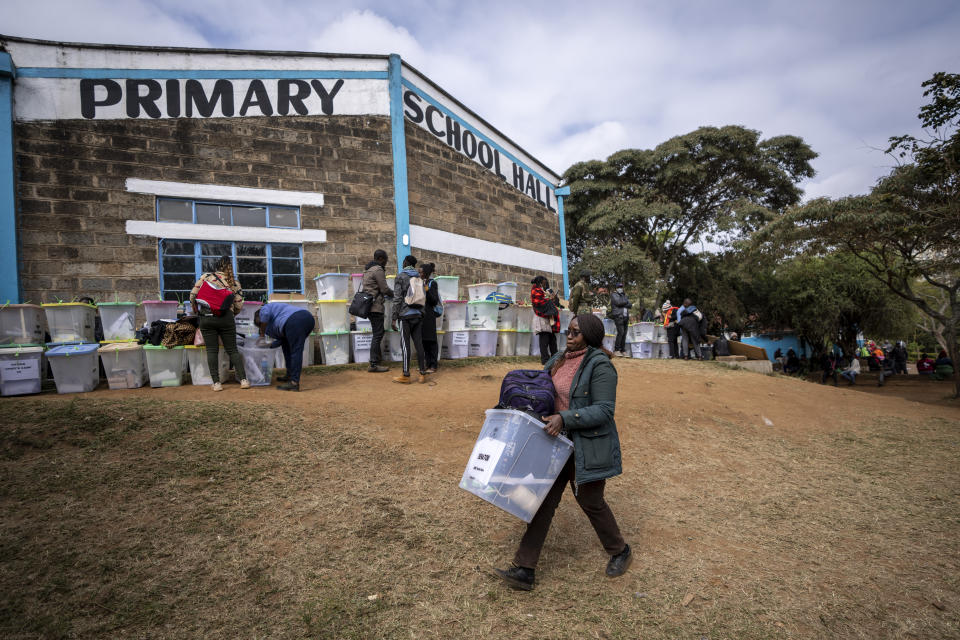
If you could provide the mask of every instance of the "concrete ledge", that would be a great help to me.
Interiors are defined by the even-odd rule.
[[[744,361],[740,361],[728,362],[720,361],[720,363],[731,368],[738,368],[745,369],[759,373],[765,374],[769,374],[773,373],[772,363],[767,360],[748,360]]]

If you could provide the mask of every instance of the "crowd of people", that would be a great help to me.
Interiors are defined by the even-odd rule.
[[[373,328],[368,371],[375,374],[390,371],[381,361],[383,336],[388,325],[401,334],[402,373],[392,379],[398,383],[411,384],[411,360],[415,354],[417,362],[417,381],[423,383],[439,366],[439,345],[435,321],[443,312],[435,275],[435,264],[420,262],[412,255],[406,256],[391,288],[386,277],[388,254],[378,249],[364,269],[360,289],[372,298],[368,317]],[[243,304],[242,291],[232,272],[230,258],[223,258],[212,272],[204,273],[191,291],[190,301],[205,343],[216,392],[222,389],[218,376],[219,343],[226,349],[243,389],[249,388],[242,360],[237,349],[234,317]],[[616,282],[609,292],[607,315],[614,323],[616,334],[612,356],[626,357],[626,337],[631,318],[644,322],[662,323],[671,359],[703,359],[702,344],[706,343],[708,319],[690,297],[677,306],[666,300],[657,311],[642,308],[635,314],[622,282]],[[880,345],[870,340],[849,355],[837,350],[823,354],[813,363],[790,348],[785,355],[778,349],[773,359],[785,374],[805,376],[819,370],[821,383],[843,379],[853,386],[862,372],[863,360],[868,370],[877,373],[877,384],[882,387],[891,376],[907,374],[908,355],[904,342]],[[279,389],[298,392],[304,342],[315,327],[315,318],[300,307],[272,301],[262,306],[253,319],[263,337],[273,339],[271,346],[282,348],[287,368],[287,374],[279,378]],[[532,329],[537,341],[542,364],[557,355],[562,301],[545,276],[537,276],[531,280],[530,299],[534,311]],[[590,270],[582,270],[570,291],[568,306],[572,317],[593,312],[594,304],[608,289],[592,287]],[[924,352],[916,362],[917,374],[938,380],[952,376],[954,364],[944,350],[934,359]],[[222,313],[213,314],[200,294],[211,289],[227,291],[232,295]],[[712,341],[713,357],[730,355],[729,342],[739,340],[735,333],[728,339],[722,335]],[[393,301],[391,318],[385,318],[386,300]]]
[[[794,349],[790,348],[784,356],[778,348],[773,357],[779,364],[783,373],[803,377],[819,369],[821,385],[831,380],[837,386],[841,377],[851,385],[856,384],[857,377],[861,375],[865,363],[868,371],[876,373],[878,386],[883,386],[893,375],[907,375],[909,357],[905,343],[899,340],[896,344],[888,343],[881,345],[870,339],[848,356],[840,347],[835,347],[832,351],[821,354],[813,367],[805,355],[799,357]],[[935,380],[948,379],[953,373],[953,361],[942,349],[934,361],[926,352],[922,352],[915,364],[918,375]]]

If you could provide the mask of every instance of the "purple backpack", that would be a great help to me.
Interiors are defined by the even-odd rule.
[[[507,373],[502,383],[497,409],[513,409],[530,412],[538,417],[552,415],[555,409],[554,399],[555,391],[551,376],[547,371],[539,370],[514,370]]]

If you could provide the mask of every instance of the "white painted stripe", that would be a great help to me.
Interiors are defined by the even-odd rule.
[[[295,244],[326,242],[326,230],[281,229],[277,228],[231,226],[160,222],[135,220],[126,220],[126,232],[131,235],[149,236],[157,238],[224,241],[290,243]]]
[[[161,196],[234,202],[298,206],[324,206],[324,197],[322,193],[314,192],[278,190],[163,181],[146,180],[129,177],[126,181],[126,191]]]
[[[555,274],[562,273],[562,261],[560,256],[535,252],[527,249],[478,239],[411,224],[411,246],[422,249],[477,259],[490,262],[522,267],[536,271]]]

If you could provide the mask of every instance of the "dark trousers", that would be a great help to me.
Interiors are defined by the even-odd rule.
[[[371,367],[379,366],[382,356],[382,341],[384,334],[384,314],[379,312],[372,312],[369,314],[372,330],[372,338],[369,363]]]
[[[315,319],[309,311],[300,309],[288,318],[283,327],[284,337],[280,340],[286,366],[287,376],[291,382],[299,383],[303,362],[303,350],[305,342],[315,327]]]
[[[236,329],[235,318],[233,312],[229,312],[220,316],[200,316],[199,321],[199,328],[205,344],[210,375],[214,383],[220,382],[219,367],[219,345],[221,341],[233,365],[237,379],[243,381],[246,377],[244,364],[236,345]]]
[[[541,332],[537,334],[539,343],[541,363],[544,364],[558,351],[556,334],[552,332]]]
[[[823,370],[821,380],[821,384],[825,384],[828,379],[832,377],[834,383],[834,387],[838,385],[838,373],[835,369],[833,370]]]
[[[425,358],[425,369],[436,369],[438,366],[439,346],[439,342],[434,340],[435,341],[423,341],[423,346]]]
[[[401,335],[401,345],[403,360],[403,375],[409,376],[411,351],[410,353],[410,344],[412,339],[417,357],[419,372],[423,373],[426,369],[425,363],[426,359],[422,342],[421,325],[423,319],[417,316],[400,319],[399,324]]]
[[[900,361],[894,360],[894,371],[896,374],[900,374],[907,375],[906,362],[904,361]]]
[[[682,352],[681,357],[689,358],[691,346],[693,347],[697,360],[702,360],[702,354],[700,346],[700,338],[699,333],[692,333],[681,327],[682,333]]]
[[[514,564],[521,567],[535,569],[555,511],[561,500],[565,488],[568,482],[573,486],[575,463],[572,455],[548,493],[541,506],[527,527],[514,557]],[[579,505],[589,519],[605,550],[611,556],[621,553],[626,545],[612,511],[604,499],[605,480],[582,484],[573,491]]]
[[[619,316],[614,318],[614,321],[616,328],[615,352],[621,352],[625,351],[625,344],[628,320],[626,317]]]
[[[680,326],[672,325],[666,328],[667,341],[669,346],[670,357],[675,359],[680,357],[678,350],[677,340],[680,334]]]

